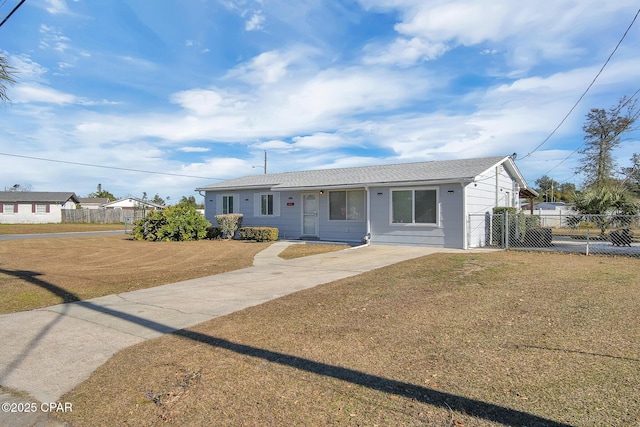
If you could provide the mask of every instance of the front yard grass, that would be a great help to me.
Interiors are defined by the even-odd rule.
[[[291,425],[516,426],[615,426],[638,425],[640,414],[640,322],[640,266],[635,259],[548,253],[506,252],[431,255],[306,290],[122,350],[61,401],[73,403],[73,413],[60,414],[60,418],[79,426],[154,425]]]
[[[125,226],[124,224],[102,224],[80,223],[57,223],[55,224],[0,224],[0,235],[9,234],[33,234],[79,232],[102,231],[113,231],[124,230]],[[129,229],[132,227],[129,224]]]
[[[26,310],[151,287],[220,273],[251,266],[256,253],[266,248],[270,243],[210,240],[187,242],[158,242],[136,241],[125,235],[44,238],[5,241],[0,244],[0,314]]]

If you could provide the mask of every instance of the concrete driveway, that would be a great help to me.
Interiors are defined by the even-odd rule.
[[[0,354],[0,385],[28,393],[40,402],[55,402],[64,394],[86,379],[116,352],[139,342],[181,329],[298,291],[410,259],[442,251],[441,249],[403,246],[366,246],[290,260],[283,260],[277,256],[290,242],[276,242],[255,257],[252,267],[217,275],[167,285],[24,312],[0,315],[0,340],[2,347]],[[8,414],[0,413],[0,424],[7,425],[2,418]],[[460,250],[445,250],[449,252],[464,252]]]

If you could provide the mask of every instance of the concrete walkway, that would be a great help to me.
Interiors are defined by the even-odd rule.
[[[139,342],[181,329],[298,291],[410,259],[442,251],[434,248],[399,246],[370,246],[353,248],[290,260],[283,260],[277,256],[290,242],[277,242],[255,256],[252,267],[221,274],[167,285],[24,312],[0,315],[0,385],[26,393],[43,403],[54,402],[90,376],[92,372],[118,351]],[[0,425],[50,425],[46,424],[11,424],[5,420],[7,413],[0,412]],[[0,394],[0,402],[6,402],[12,395]]]

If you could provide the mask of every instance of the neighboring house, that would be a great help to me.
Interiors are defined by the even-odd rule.
[[[542,202],[534,205],[533,214],[540,216],[541,220],[541,225],[548,227],[564,227],[568,225],[567,220],[573,216],[578,214],[578,212],[574,210],[572,205],[569,205],[563,202]]]
[[[62,209],[75,209],[79,201],[78,197],[72,192],[0,192],[0,223],[8,224],[29,223],[58,223],[62,222]]]
[[[270,226],[279,228],[281,239],[311,239],[352,242],[369,241],[373,243],[419,245],[452,248],[466,248],[477,245],[484,236],[485,230],[470,231],[468,223],[468,215],[489,212],[496,206],[518,206],[520,192],[527,189],[527,185],[511,157],[492,157],[474,159],[439,161],[253,175],[213,184],[195,190],[205,194],[205,217],[215,225],[215,215],[226,213],[243,213],[243,226]]]
[[[79,198],[81,207],[84,209],[98,209],[105,208],[102,206],[110,202],[110,198]]]
[[[164,206],[155,203],[148,200],[138,198],[134,197],[126,197],[110,202],[106,203],[102,206],[107,209],[139,210],[147,210],[147,211],[160,209],[164,209]]]

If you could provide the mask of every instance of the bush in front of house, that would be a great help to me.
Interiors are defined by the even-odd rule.
[[[138,240],[157,241],[188,241],[205,239],[207,236],[207,230],[212,226],[195,208],[186,206],[176,205],[160,210],[155,210],[150,212],[143,218],[135,222],[132,231],[134,239]]]
[[[241,226],[243,218],[243,214],[221,214],[215,216],[218,226],[222,233],[222,237],[225,239],[233,239],[237,231]]]
[[[207,229],[207,239],[215,240],[216,239],[221,239],[223,234],[221,229],[219,227],[211,226]]]
[[[276,241],[278,238],[279,229],[272,227],[244,227],[239,229],[240,238],[243,240],[254,240],[259,242],[266,241]]]

